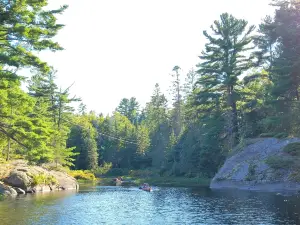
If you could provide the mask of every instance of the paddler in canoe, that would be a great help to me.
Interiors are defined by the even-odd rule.
[[[123,181],[123,178],[121,177],[117,177],[119,178],[114,178],[113,181],[117,186],[122,185]]]
[[[150,191],[148,192],[152,191],[152,189],[148,183],[145,183],[143,184],[138,188],[143,190],[146,191]]]

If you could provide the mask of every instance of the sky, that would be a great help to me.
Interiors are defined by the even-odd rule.
[[[66,25],[55,38],[66,50],[58,52],[44,52],[39,54],[42,59],[46,61],[57,70],[57,84],[64,89],[74,83],[71,89],[72,94],[82,98],[88,109],[100,113],[108,114],[114,110],[122,98],[136,97],[142,106],[149,101],[153,91],[155,83],[159,83],[162,91],[168,96],[172,70],[176,64],[182,68],[181,74],[185,74],[199,62],[199,57],[206,41],[203,36],[203,30],[208,30],[213,21],[218,19],[221,13],[228,12],[239,18],[248,20],[250,24],[258,25],[265,16],[273,13],[273,8],[269,6],[269,0],[160,0],[63,0],[49,0],[49,8],[54,9],[64,4],[70,5],[68,9],[60,16],[58,22]]]

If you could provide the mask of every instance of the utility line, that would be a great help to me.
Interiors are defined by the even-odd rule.
[[[97,133],[101,135],[102,136],[108,137],[113,139],[121,141],[127,143],[137,145],[139,144],[136,142],[130,141],[120,138],[109,135],[111,134],[102,133],[97,131]],[[78,124],[76,124],[70,121],[68,121],[64,119],[63,120],[75,126],[78,126],[84,129],[86,128]]]

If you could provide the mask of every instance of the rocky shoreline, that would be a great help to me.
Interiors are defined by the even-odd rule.
[[[277,168],[273,168],[266,162],[274,156],[283,161],[287,157],[294,160],[295,156],[291,156],[284,152],[284,148],[291,143],[300,143],[300,138],[294,138],[281,139],[271,138],[263,138],[254,143],[244,147],[238,152],[229,157],[212,180],[210,186],[211,189],[235,189],[267,192],[294,193],[299,193],[300,189],[300,184],[299,179],[295,179],[295,175],[300,173],[297,168],[289,167],[287,164],[287,168],[281,167]]]
[[[44,192],[58,191],[65,190],[79,190],[79,185],[75,178],[72,177],[65,172],[60,171],[50,170],[41,166],[34,166],[30,165],[25,161],[21,160],[17,160],[12,162],[8,164],[2,165],[1,171],[2,175],[0,183],[0,194],[6,196],[17,196],[18,194],[22,194]]]

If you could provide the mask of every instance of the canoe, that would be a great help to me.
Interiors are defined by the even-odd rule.
[[[118,180],[116,181],[115,182],[116,186],[121,186],[123,182],[123,181]]]
[[[116,186],[118,186],[122,185],[123,181],[117,178],[115,178],[114,177],[113,182]]]
[[[150,187],[146,187],[144,188],[140,188],[144,191],[146,191],[151,192],[152,190],[152,188]]]

